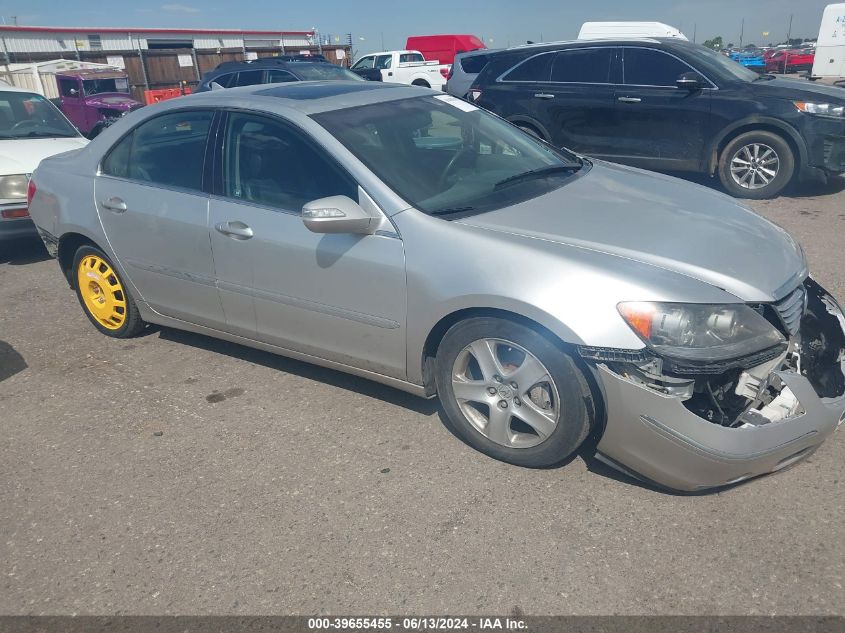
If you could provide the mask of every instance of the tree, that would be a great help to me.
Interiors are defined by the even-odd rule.
[[[723,47],[723,40],[722,36],[718,36],[712,39],[709,39],[704,42],[704,46],[710,48],[714,50],[721,50]]]

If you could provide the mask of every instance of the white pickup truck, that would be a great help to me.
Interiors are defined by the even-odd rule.
[[[406,50],[388,51],[370,54],[360,58],[351,68],[352,72],[367,69],[380,69],[383,82],[416,85],[441,90],[445,84],[451,66],[447,64],[441,64],[437,61],[426,61],[420,51]]]

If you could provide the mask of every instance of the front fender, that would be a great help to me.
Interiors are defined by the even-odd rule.
[[[702,282],[651,265],[590,250],[481,228],[429,216],[412,209],[393,215],[405,246],[407,285],[407,369],[409,381],[422,384],[422,359],[429,336],[444,318],[464,310],[497,310],[509,312],[538,323],[567,344],[639,350],[643,348],[642,342],[620,316],[616,307],[621,300],[725,302],[728,296],[725,292]]]
[[[741,129],[751,127],[765,127],[778,130],[789,138],[798,149],[799,155],[796,162],[796,166],[799,170],[808,163],[808,152],[806,144],[797,130],[789,124],[774,118],[757,115],[751,115],[740,120],[733,122],[722,130],[711,142],[707,152],[710,157],[710,174],[715,173],[718,165],[718,148],[724,144],[726,140],[733,136]]]

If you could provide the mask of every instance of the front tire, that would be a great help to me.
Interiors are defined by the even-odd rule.
[[[792,179],[795,171],[795,157],[789,144],[779,135],[761,130],[748,132],[740,135],[728,143],[721,154],[719,162],[719,177],[726,191],[735,197],[751,199],[767,199],[777,196]]]
[[[145,326],[134,300],[110,259],[98,248],[85,244],[76,251],[72,269],[77,297],[84,312],[93,325],[102,333],[113,338],[130,338],[140,333]]]
[[[583,377],[571,358],[547,337],[524,325],[493,317],[480,317],[461,321],[448,330],[438,349],[436,360],[436,383],[442,406],[455,433],[472,447],[500,461],[531,468],[542,468],[559,464],[574,454],[590,432],[590,418],[585,401]]]

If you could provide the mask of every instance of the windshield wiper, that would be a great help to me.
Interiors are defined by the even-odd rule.
[[[765,80],[767,81],[776,79],[776,76],[771,74],[761,74],[752,81],[760,81]]]
[[[32,132],[16,137],[17,138],[74,138],[76,135],[63,132],[42,132],[32,131]]]
[[[476,208],[472,206],[464,206],[462,207],[448,207],[435,210],[430,212],[430,215],[445,215],[461,213],[471,211]]]
[[[528,171],[514,175],[499,181],[494,186],[494,190],[511,184],[535,178],[540,178],[557,173],[564,172],[576,172],[582,168],[582,164],[565,164],[550,166]]]

